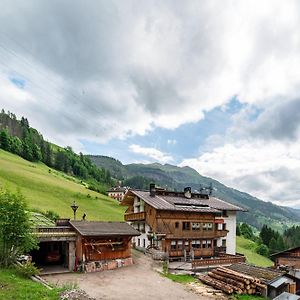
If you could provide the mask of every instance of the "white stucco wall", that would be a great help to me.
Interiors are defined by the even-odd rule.
[[[226,229],[229,231],[226,237],[226,253],[235,255],[236,253],[236,212],[234,211],[227,211],[227,217],[224,217],[224,221],[226,224]]]

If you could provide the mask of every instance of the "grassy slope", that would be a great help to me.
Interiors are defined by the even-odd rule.
[[[0,300],[16,300],[14,299],[23,300],[59,300],[59,290],[57,289],[49,290],[40,284],[28,279],[21,277],[15,272],[12,270],[6,270],[0,269]]]
[[[88,220],[103,220],[122,221],[125,208],[121,206],[114,200],[101,194],[86,189],[78,180],[63,173],[53,170],[49,174],[49,168],[41,163],[32,163],[8,152],[0,150],[0,187],[8,188],[14,191],[19,188],[21,192],[26,198],[30,208],[40,209],[44,211],[51,210],[55,211],[62,217],[72,217],[72,211],[70,207],[71,203],[75,200],[79,207],[77,215],[79,219],[86,212]]]
[[[264,267],[268,267],[273,265],[273,262],[269,259],[256,253],[255,251],[256,245],[256,243],[252,241],[239,236],[237,236],[237,249],[236,251],[245,255],[247,259],[247,262],[254,265]]]

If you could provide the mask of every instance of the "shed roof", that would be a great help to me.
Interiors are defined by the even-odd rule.
[[[268,284],[272,282],[276,279],[286,274],[286,272],[276,271],[278,270],[272,270],[268,268],[258,267],[250,265],[243,263],[237,263],[239,264],[234,264],[226,268],[232,269],[231,270],[245,274],[254,277],[259,278],[263,283]]]
[[[300,246],[292,248],[290,248],[286,250],[275,253],[269,256],[275,256],[273,257],[283,254],[289,254],[294,252],[298,250],[299,252],[300,250]],[[300,257],[299,258],[300,260]]]
[[[286,292],[284,292],[272,300],[299,300],[300,298],[300,296],[298,295],[293,294]]]
[[[161,210],[189,211],[190,212],[203,212],[218,213],[222,210],[240,211],[244,211],[244,209],[235,205],[229,203],[219,199],[215,197],[210,197],[204,198],[200,197],[196,194],[192,194],[191,198],[186,198],[183,193],[167,192],[159,192],[154,196],[150,196],[149,191],[131,190],[126,193],[125,199],[122,204],[126,204],[126,198],[135,195],[156,209]]]
[[[91,237],[98,236],[108,237],[109,236],[138,236],[141,234],[131,226],[128,224],[124,222],[111,222],[89,221],[70,221],[70,224],[80,235],[85,236]]]

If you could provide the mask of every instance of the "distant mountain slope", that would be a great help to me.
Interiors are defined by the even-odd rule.
[[[101,156],[90,156],[91,159],[97,166],[109,169],[112,175],[119,180],[126,180],[138,175],[153,180],[162,187],[177,190],[183,190],[184,187],[191,186],[193,190],[199,190],[200,185],[205,186],[213,185],[214,190],[213,195],[219,198],[246,208],[248,212],[239,214],[239,219],[248,223],[258,228],[263,224],[271,225],[281,231],[293,223],[299,222],[299,211],[293,209],[275,205],[270,202],[265,202],[248,194],[226,186],[218,181],[211,178],[200,175],[197,171],[189,167],[179,167],[168,164],[162,165],[158,163],[148,164],[132,164],[124,165],[119,161],[112,158]],[[139,186],[132,186],[134,187],[143,188]]]

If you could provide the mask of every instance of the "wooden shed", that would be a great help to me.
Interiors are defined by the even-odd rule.
[[[131,258],[131,237],[140,235],[140,233],[128,224],[124,222],[110,222],[88,221],[70,221],[70,224],[77,233],[76,246],[76,258],[77,260],[76,265],[89,266],[89,262],[98,262],[98,264],[91,264],[92,271],[104,262],[114,260]],[[89,267],[85,269],[89,272]],[[112,269],[112,267],[108,267],[108,269]]]

